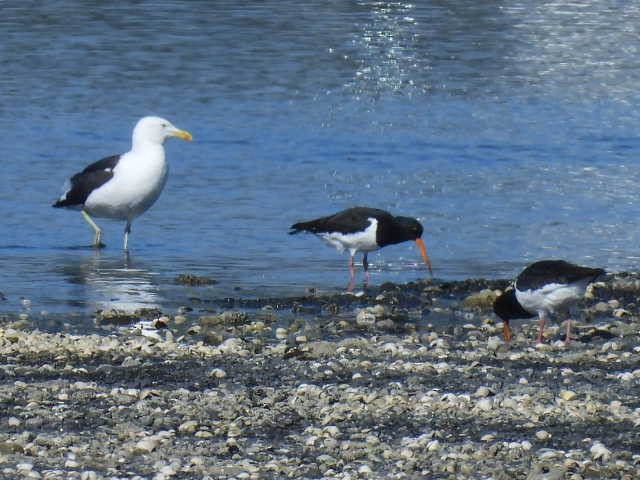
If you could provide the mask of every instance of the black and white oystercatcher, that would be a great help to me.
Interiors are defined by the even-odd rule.
[[[414,218],[391,215],[388,211],[366,207],[353,207],[334,214],[309,221],[297,223],[291,226],[290,234],[295,234],[301,232],[309,232],[317,235],[341,252],[348,250],[350,254],[349,265],[351,277],[350,290],[353,286],[353,281],[355,277],[354,257],[357,252],[364,252],[363,267],[368,277],[368,252],[374,251],[386,246],[411,240],[415,241],[419,248],[423,259],[431,274],[433,270],[422,239],[423,229],[422,225]]]
[[[191,141],[192,135],[188,132],[177,128],[168,121],[159,117],[148,116],[139,120],[133,130],[131,151],[123,154],[107,157],[92,164],[70,178],[65,186],[66,190],[53,206],[80,210],[83,217],[91,226],[95,233],[94,243],[97,248],[101,246],[101,230],[90,216],[123,220],[127,221],[124,233],[124,249],[128,250],[128,237],[133,219],[139,216],[152,206],[158,198],[166,182],[168,170],[163,144],[167,137],[177,137]]]
[[[550,315],[567,307],[584,296],[587,285],[606,272],[602,269],[586,267],[572,264],[562,260],[543,260],[527,266],[518,276],[514,282],[494,303],[494,311],[503,321],[503,334],[506,341],[511,340],[512,334],[509,324],[510,319],[539,317],[539,324],[538,343],[542,342],[545,323]],[[570,342],[571,319],[567,319],[565,342]]]

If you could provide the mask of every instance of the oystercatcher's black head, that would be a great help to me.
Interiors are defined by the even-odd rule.
[[[423,240],[422,241],[423,227],[416,219],[410,217],[396,216],[394,219],[395,226],[394,231],[394,238],[387,243],[398,243],[410,240],[414,240],[419,248],[422,257],[431,275],[433,276],[431,263]]]
[[[503,320],[507,322],[512,319],[520,319],[531,318],[535,316],[535,314],[533,314],[524,309],[518,301],[516,297],[516,293],[514,288],[510,286],[503,292],[504,293],[495,299],[493,306],[494,312]]]
[[[495,314],[503,320],[503,335],[505,340],[507,341],[511,340],[512,335],[509,323],[511,319],[521,319],[534,317],[535,315],[525,310],[517,300],[515,289],[510,285],[494,302],[493,307]]]
[[[415,240],[421,238],[423,234],[423,228],[421,224],[415,218],[399,216],[393,217],[400,228],[401,232],[402,230],[403,237],[402,241]]]

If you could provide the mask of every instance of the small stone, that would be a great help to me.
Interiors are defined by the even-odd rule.
[[[219,345],[225,339],[219,332],[215,331],[207,331],[202,334],[202,340],[204,344],[209,345]]]
[[[17,442],[13,441],[6,441],[0,440],[0,454],[11,454],[22,453],[24,449],[23,445]]]
[[[487,310],[492,308],[493,304],[498,296],[497,291],[489,289],[485,289],[478,292],[470,295],[465,298],[462,303],[464,309],[474,309]]]
[[[217,379],[225,378],[227,375],[225,371],[219,368],[215,368],[211,370],[209,374],[210,377],[219,378]]]
[[[161,478],[166,478],[174,476],[177,472],[176,468],[172,465],[166,465],[162,467],[161,467],[159,472],[163,477]]]
[[[182,433],[194,433],[198,427],[198,422],[194,420],[190,420],[183,423],[178,427],[178,431]]]
[[[134,453],[148,453],[153,451],[157,447],[159,442],[158,439],[151,437],[145,438],[137,442],[135,446]]]
[[[249,317],[247,313],[243,311],[235,311],[230,310],[222,312],[219,317],[223,325],[236,325],[240,324],[247,323]]]
[[[18,418],[14,417],[9,417],[9,418],[7,421],[9,427],[19,427],[22,423]]]
[[[473,395],[475,397],[482,398],[487,397],[493,394],[492,390],[485,386],[480,386]]]
[[[400,451],[400,456],[406,459],[410,459],[414,457],[415,455],[414,451],[408,448],[405,448]]]
[[[218,315],[212,314],[208,314],[206,315],[201,315],[198,319],[199,324],[206,327],[215,326],[222,324],[222,320],[220,316]]]
[[[139,396],[139,398],[143,400],[150,397],[158,396],[160,395],[160,391],[156,389],[144,388],[146,389],[141,390]]]
[[[544,441],[550,438],[551,438],[551,434],[548,432],[544,430],[540,430],[535,433],[536,438],[541,441]]]
[[[477,402],[477,406],[480,410],[485,411],[490,411],[493,407],[493,403],[492,399],[488,398],[482,398]]]
[[[559,396],[564,400],[566,401],[570,401],[574,399],[577,395],[576,393],[570,390],[563,390],[559,392]]]
[[[628,382],[634,379],[635,377],[635,375],[631,372],[623,372],[619,374],[618,373],[617,378],[624,382]]]
[[[607,448],[600,442],[596,440],[590,449],[590,453],[595,460],[599,460],[603,462],[607,462],[611,456],[611,451]]]
[[[122,368],[133,368],[138,367],[141,365],[141,361],[139,358],[135,358],[130,356],[130,357],[125,358],[121,364]]]
[[[487,343],[487,348],[490,352],[494,352],[498,350],[503,343],[503,342],[499,337],[495,336],[492,336],[488,338]]]
[[[438,451],[441,449],[441,445],[439,441],[440,440],[435,439],[428,442],[426,447],[428,451],[433,452]]]
[[[323,430],[326,435],[326,436],[335,438],[336,437],[340,434],[340,431],[338,427],[334,425],[330,425],[326,427]]]
[[[188,334],[192,335],[196,335],[200,333],[202,327],[198,325],[192,325],[187,331]]]
[[[356,323],[358,326],[365,327],[372,326],[375,324],[376,318],[375,314],[367,309],[362,309],[357,313],[356,318]]]
[[[598,302],[593,308],[596,312],[600,313],[604,313],[608,312],[611,308],[609,304],[605,302]]]

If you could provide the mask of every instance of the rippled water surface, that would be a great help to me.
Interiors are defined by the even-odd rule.
[[[633,2],[468,2],[292,1],[240,2],[86,2],[54,1],[5,4],[0,21],[0,129],[2,133],[0,189],[0,251],[2,311],[89,311],[106,307],[173,306],[195,294],[205,298],[300,294],[308,287],[337,291],[347,286],[347,259],[311,236],[287,236],[288,225],[361,203],[416,217],[425,225],[425,239],[438,278],[511,277],[528,261],[556,257],[617,270],[637,270],[640,241],[637,199],[639,191],[640,7]],[[128,150],[133,124],[146,114],[160,114],[195,135],[190,144],[172,138],[166,145],[171,166],[169,182],[156,205],[134,223],[129,257],[121,251],[123,224],[100,219],[108,247],[98,253],[89,247],[93,234],[78,213],[50,208],[66,177],[96,159]],[[415,245],[406,242],[372,255],[372,283],[413,280],[427,275]],[[220,283],[200,289],[173,285],[175,275],[187,272],[214,277]]]

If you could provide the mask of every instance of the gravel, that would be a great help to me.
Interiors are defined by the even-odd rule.
[[[536,322],[515,322],[512,342],[502,342],[500,322],[491,311],[491,302],[508,282],[485,280],[457,282],[424,281],[401,285],[388,284],[353,295],[311,295],[301,298],[213,300],[197,299],[177,312],[96,312],[97,334],[40,331],[24,316],[7,316],[0,327],[0,476],[7,478],[79,479],[168,478],[255,479],[281,478],[392,479],[638,479],[640,468],[640,277],[618,273],[593,286],[584,302],[574,310],[575,338],[567,347],[562,341],[562,324],[548,326],[546,343],[535,345]]]

